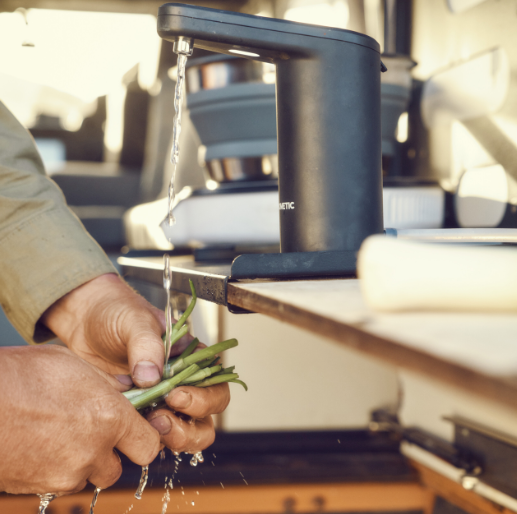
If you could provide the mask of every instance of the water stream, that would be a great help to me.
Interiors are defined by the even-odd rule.
[[[181,131],[181,116],[185,82],[185,71],[187,59],[192,53],[192,40],[184,38],[179,38],[174,45],[174,51],[178,54],[177,67],[177,80],[175,90],[174,104],[175,114],[173,122],[173,132],[171,156],[171,162],[173,166],[168,192],[168,211],[166,220],[170,227],[176,222],[173,213],[173,209],[175,198],[175,179],[177,167],[179,159],[179,139]]]
[[[55,494],[51,493],[47,493],[42,495],[39,494],[37,495],[40,499],[40,503],[39,507],[38,514],[45,514],[46,509],[50,503],[56,496]]]
[[[142,466],[142,472],[139,484],[137,490],[134,495],[136,499],[140,500],[141,499],[148,480],[148,466],[144,466],[143,468]]]
[[[98,496],[102,489],[98,487],[97,487],[94,492],[93,498],[91,504],[89,514],[94,514],[94,509],[97,502]]]
[[[173,166],[168,192],[168,210],[166,220],[169,226],[175,225],[175,220],[173,213],[175,198],[175,180],[179,156],[179,141],[181,130],[181,117],[184,91],[185,87],[185,74],[187,59],[192,53],[193,47],[192,39],[180,38],[174,43],[174,52],[178,54],[177,65],[177,79],[174,97],[174,104],[175,114],[173,122],[173,131],[171,155],[171,162]],[[170,257],[165,253],[164,259],[163,286],[166,292],[166,307],[165,311],[166,321],[165,350],[165,356],[164,365],[168,363],[171,346],[172,317],[171,294],[170,296],[171,284]],[[166,513],[170,497],[169,489],[173,489],[173,479],[178,469],[178,465],[181,460],[179,453],[175,452],[175,468],[172,476],[169,481],[165,480],[165,493],[163,499],[162,514]],[[142,478],[135,497],[140,498],[146,484],[141,488],[143,477],[147,482],[147,468],[143,468]],[[194,455],[191,464],[196,466],[198,462],[203,462],[202,453]],[[162,461],[165,454],[163,449],[160,457]]]
[[[168,361],[171,347],[172,318],[171,297],[171,280],[170,259],[168,254],[164,254],[164,262],[163,283],[163,287],[166,293],[166,302],[165,311],[166,325],[165,348],[165,355],[164,366],[166,366]]]

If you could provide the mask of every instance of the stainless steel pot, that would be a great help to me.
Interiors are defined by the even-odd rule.
[[[200,160],[204,165],[209,180],[221,183],[227,182],[269,180],[278,178],[278,162],[276,154],[276,133],[274,107],[275,66],[270,63],[263,63],[229,55],[216,54],[209,56],[188,60],[186,73],[187,103],[191,113],[191,118],[198,132],[203,145],[200,149]]]
[[[220,88],[239,83],[262,82],[274,85],[276,76],[275,65],[271,63],[264,63],[230,55],[218,54],[208,56],[194,59],[187,62],[186,79],[187,94],[195,93],[201,90],[207,90]]]
[[[212,159],[206,163],[206,170],[211,180],[218,182],[226,182],[248,180],[265,180],[278,179],[278,160],[277,155],[268,155],[261,157],[252,157]]]

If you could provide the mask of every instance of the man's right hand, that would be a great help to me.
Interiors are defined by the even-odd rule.
[[[113,448],[118,449],[138,465],[144,466],[153,461],[160,449],[160,436],[120,393],[124,388],[119,382],[81,359],[67,349],[52,346],[0,348],[0,490],[15,494],[54,493],[61,495],[76,492],[84,488],[87,482],[104,489],[116,482],[122,471],[120,460]]]

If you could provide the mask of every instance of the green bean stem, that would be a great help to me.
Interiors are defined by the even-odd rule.
[[[170,355],[170,350],[175,343],[189,332],[189,327],[186,325],[176,332],[172,332],[170,345],[169,346],[167,350],[167,346],[166,335],[163,337],[165,353],[169,352]]]
[[[192,297],[192,299],[189,305],[180,318],[174,326],[172,330],[172,334],[174,335],[174,333],[181,329],[181,328],[185,323],[192,312],[195,306],[197,300],[197,296],[195,288],[191,279],[189,281]]]
[[[144,388],[140,389],[138,388],[134,388],[130,390],[122,393],[126,398],[130,400],[146,392],[152,388]]]
[[[199,339],[197,337],[193,339],[193,340],[181,354],[178,358],[184,358],[190,355],[195,349],[199,343]]]
[[[163,381],[137,397],[130,399],[130,401],[137,410],[145,407],[149,405],[159,398],[167,394],[180,383],[187,378],[201,369],[195,364],[191,364],[190,366],[171,378]]]
[[[239,374],[225,374],[223,375],[218,375],[212,376],[200,382],[195,384],[196,387],[207,387],[218,384],[232,381],[239,378]]]
[[[173,376],[187,367],[192,364],[197,363],[210,358],[214,358],[216,354],[237,346],[239,342],[235,339],[230,339],[202,349],[182,359],[178,359],[174,363],[166,365],[166,372],[168,376]]]
[[[231,366],[223,369],[218,373],[220,375],[225,374],[229,374],[234,372],[235,366]]]
[[[180,385],[188,385],[197,382],[201,381],[206,378],[216,373],[222,369],[222,365],[217,365],[212,367],[208,367],[200,370],[181,382]]]
[[[248,387],[247,386],[244,382],[238,379],[233,379],[228,382],[236,383],[240,384],[245,390],[246,391],[248,391]]]

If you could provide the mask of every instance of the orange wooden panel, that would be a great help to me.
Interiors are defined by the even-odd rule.
[[[297,513],[320,512],[373,511],[413,510],[422,509],[426,511],[430,501],[430,493],[417,483],[378,484],[374,483],[350,484],[338,484],[297,484],[277,485],[213,487],[173,489],[167,512],[181,514],[264,514],[283,513],[290,510]],[[161,514],[164,489],[150,488],[145,491],[142,501],[136,500],[130,490],[105,490],[100,495],[94,514]],[[1,495],[0,500],[0,514],[36,514],[38,502],[36,497]],[[87,514],[93,493],[82,493],[56,499],[51,505],[53,514],[73,514],[81,511],[76,509],[82,506],[82,513]]]

